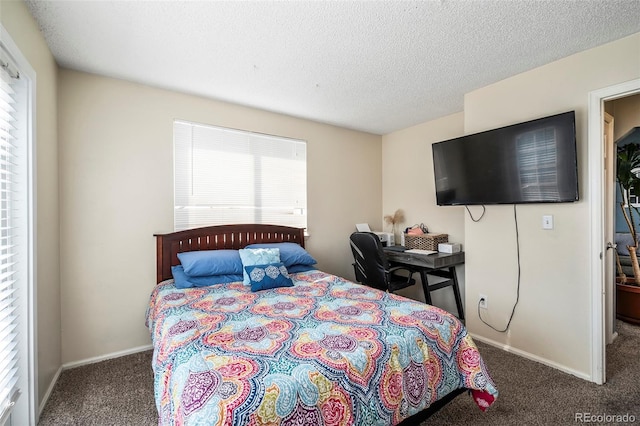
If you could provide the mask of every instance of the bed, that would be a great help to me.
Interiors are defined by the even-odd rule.
[[[228,252],[259,244],[294,243],[304,249],[304,230],[282,226],[249,224],[216,226],[157,235],[157,283],[152,292],[146,316],[154,347],[153,362],[155,398],[160,425],[401,425],[416,424],[466,390],[483,412],[493,403],[498,392],[473,341],[458,318],[438,308],[364,286],[314,268],[289,274],[293,285],[256,291],[239,281],[189,288],[176,288],[171,269],[180,265],[179,253],[218,250]]]

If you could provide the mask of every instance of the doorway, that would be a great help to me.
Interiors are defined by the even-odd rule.
[[[612,100],[605,101],[603,106],[604,110],[605,174],[605,191],[606,205],[610,206],[605,211],[605,233],[607,241],[613,241],[615,249],[608,249],[605,258],[606,288],[613,288],[612,292],[607,291],[605,296],[606,302],[606,342],[609,346],[618,335],[616,325],[625,325],[621,328],[626,330],[626,324],[618,323],[617,318],[621,315],[627,322],[636,320],[624,316],[629,314],[624,312],[631,302],[628,296],[635,297],[633,293],[627,295],[623,291],[620,301],[621,305],[616,305],[616,298],[619,294],[615,276],[621,273],[629,277],[634,276],[631,266],[631,257],[625,246],[633,244],[630,228],[622,213],[621,203],[630,206],[627,210],[635,225],[636,230],[640,229],[640,222],[637,214],[640,207],[640,200],[637,185],[628,195],[623,196],[615,183],[617,179],[616,166],[618,149],[622,147],[640,146],[640,94],[634,94]],[[637,176],[638,168],[633,171]],[[614,257],[617,251],[618,256]]]
[[[630,81],[591,92],[589,96],[588,127],[588,162],[590,173],[589,195],[591,216],[591,254],[594,260],[591,266],[592,290],[592,371],[591,378],[594,383],[603,384],[606,380],[605,364],[606,360],[606,343],[613,338],[613,313],[610,307],[614,292],[613,278],[607,279],[607,270],[605,262],[607,251],[607,243],[613,243],[614,239],[611,210],[604,211],[611,208],[611,204],[607,205],[607,200],[610,196],[607,191],[605,164],[606,158],[614,157],[613,144],[609,144],[610,149],[603,149],[604,139],[605,102],[640,94],[640,79]]]

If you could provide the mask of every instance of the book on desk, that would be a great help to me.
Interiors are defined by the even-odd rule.
[[[434,250],[414,249],[409,249],[404,251],[406,253],[412,253],[425,255],[429,255],[434,254],[439,252]]]

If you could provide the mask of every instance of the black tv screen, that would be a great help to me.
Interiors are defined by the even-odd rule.
[[[578,182],[575,125],[575,111],[564,113],[432,144],[437,205],[464,205],[574,202],[578,200]]]

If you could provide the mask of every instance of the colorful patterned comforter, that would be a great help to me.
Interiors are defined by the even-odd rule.
[[[154,345],[155,396],[160,425],[393,425],[420,411],[450,392],[461,387],[471,389],[479,408],[486,409],[497,396],[497,391],[474,344],[463,325],[452,315],[438,308],[353,283],[339,277],[314,270],[291,275],[296,285],[252,293],[249,287],[236,283],[178,290],[170,280],[157,285],[152,294],[146,317]]]

